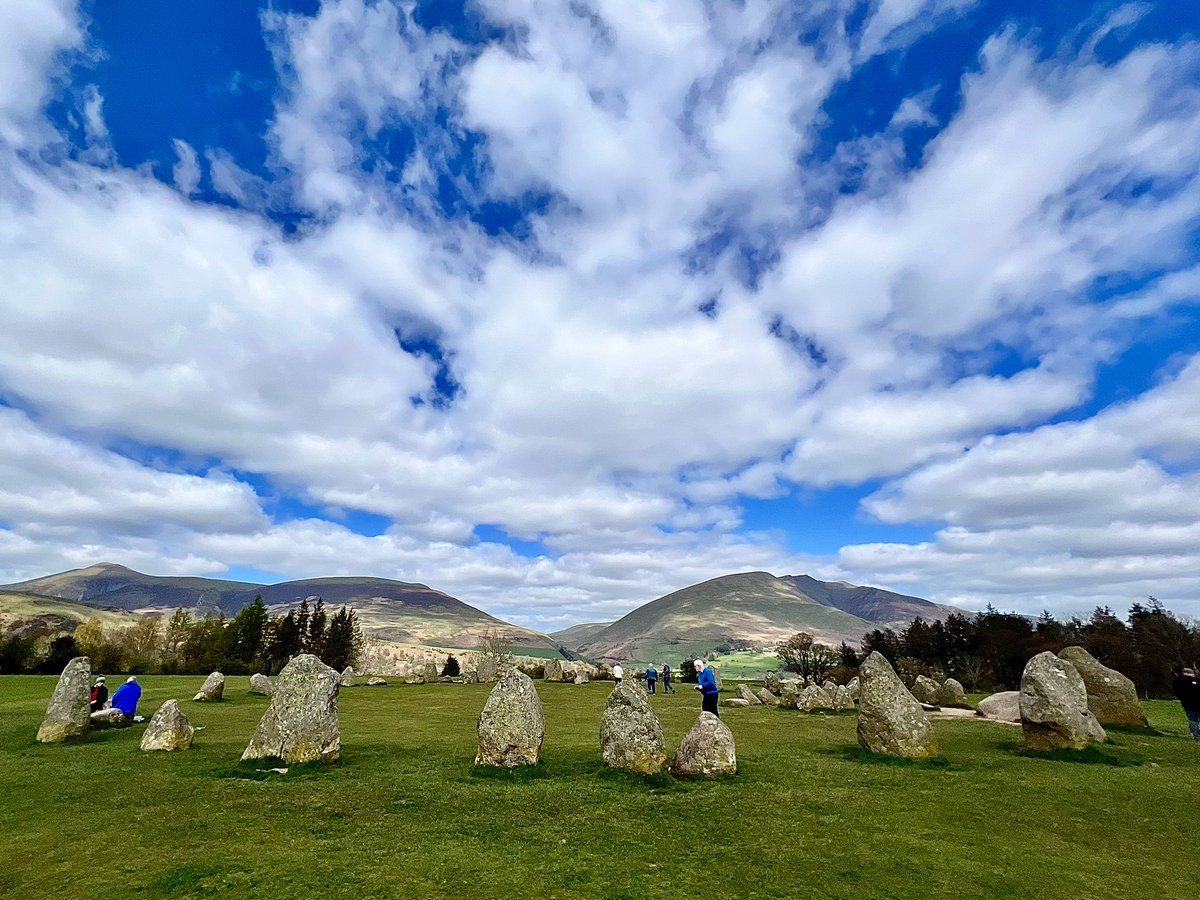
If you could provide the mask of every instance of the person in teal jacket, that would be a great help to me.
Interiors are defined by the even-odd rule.
[[[697,689],[701,690],[702,698],[702,711],[711,713],[719,717],[718,702],[718,688],[713,670],[705,664],[703,660],[697,659],[694,664],[698,679]]]

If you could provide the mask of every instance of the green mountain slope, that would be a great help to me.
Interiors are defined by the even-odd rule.
[[[954,607],[936,604],[921,598],[896,593],[873,587],[853,585],[846,582],[823,582],[806,575],[793,576],[782,576],[780,580],[794,586],[797,590],[822,604],[833,607],[867,620],[877,626],[886,625],[907,624],[919,616],[928,622],[943,620],[952,613],[964,611]]]
[[[167,612],[181,607],[199,614],[221,611],[232,616],[261,593],[265,603],[278,610],[320,597],[331,607],[346,605],[356,607],[365,634],[385,640],[454,648],[478,647],[487,631],[496,632],[516,649],[557,651],[557,643],[544,634],[505,622],[427,585],[371,577],[319,578],[265,585],[208,578],[151,576],[117,565],[105,563],[1,587],[10,593],[47,595],[84,604],[130,610]]]
[[[550,633],[549,636],[558,643],[569,650],[574,650],[604,629],[610,626],[611,622],[586,623],[573,626]]]
[[[137,621],[141,617],[133,613],[102,609],[55,597],[0,590],[0,633],[17,633],[45,629],[53,632],[72,631],[77,625],[94,617],[99,619],[106,626],[127,626]]]

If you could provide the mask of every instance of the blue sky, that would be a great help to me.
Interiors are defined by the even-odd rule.
[[[815,4],[517,0],[458,3],[85,3],[39,0],[0,11],[0,441],[0,573],[9,581],[108,559],[146,571],[269,580],[358,573],[425,582],[512,621],[548,629],[613,618],[665,592],[724,573],[757,569],[874,584],[948,603],[1067,613],[1157,596],[1178,611],[1200,616],[1200,248],[1200,14],[1193,4],[836,0]]]

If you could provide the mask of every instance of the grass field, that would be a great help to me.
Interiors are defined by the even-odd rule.
[[[1196,819],[1200,804],[1200,745],[1190,740],[1178,705],[1153,701],[1145,706],[1158,734],[1117,732],[1091,763],[1024,756],[1015,751],[1018,729],[975,721],[934,722],[944,759],[926,764],[886,764],[857,749],[854,714],[808,715],[768,708],[722,710],[738,742],[739,774],[721,780],[680,783],[663,776],[644,779],[601,771],[597,731],[609,685],[538,684],[548,723],[543,763],[534,770],[495,776],[473,769],[474,725],[488,686],[439,685],[349,689],[341,695],[343,759],[338,765],[265,774],[236,762],[267,701],[247,694],[248,679],[228,678],[225,703],[203,705],[187,700],[201,682],[197,677],[146,677],[142,711],[148,715],[165,699],[176,697],[200,730],[191,752],[144,754],[138,748],[142,727],[101,732],[79,745],[41,746],[33,740],[55,679],[35,676],[0,677],[0,897],[634,897],[1062,897],[1195,898],[1200,882]],[[677,695],[653,698],[672,748],[695,719],[699,695],[682,688]]]

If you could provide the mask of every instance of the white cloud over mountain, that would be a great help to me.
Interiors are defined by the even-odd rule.
[[[109,558],[154,572],[216,574],[234,565],[295,577],[356,573],[425,581],[503,617],[545,628],[615,616],[666,591],[727,572],[759,568],[878,584],[943,601],[1062,611],[1156,594],[1178,609],[1200,615],[1197,360],[1167,360],[1145,394],[1086,413],[1096,379],[1148,326],[1197,301],[1195,230],[1200,211],[1200,49],[1192,42],[1146,44],[1109,63],[1085,50],[1048,56],[1012,28],[991,35],[962,79],[962,100],[914,165],[905,162],[905,129],[935,125],[934,92],[916,89],[886,112],[878,134],[846,134],[833,154],[819,155],[832,94],[876,54],[894,52],[971,6],[961,2],[886,2],[849,30],[850,2],[782,10],[777,4],[481,2],[480,9],[510,36],[481,48],[420,27],[403,4],[326,1],[316,19],[269,13],[262,23],[283,84],[268,131],[272,179],[250,172],[224,149],[175,141],[171,185],[105,158],[70,153],[39,111],[63,82],[63,52],[89,53],[84,19],[44,0],[20,49],[1,49],[0,176],[0,441],[0,572],[13,580]],[[795,553],[779,537],[742,528],[740,501],[802,489],[882,483],[862,506],[878,522],[940,528],[929,543],[849,544],[833,557]],[[458,191],[478,201],[538,202],[525,238],[489,231],[437,203],[437,172],[454,172]],[[399,128],[419,134],[402,165],[368,163],[375,142]],[[475,534],[482,524],[546,548],[532,559]],[[287,199],[316,222],[288,236],[269,218]],[[105,135],[103,97],[88,95],[79,113],[92,135]],[[358,534],[355,512],[384,517],[383,534]],[[202,182],[234,203],[226,207],[193,197]],[[279,515],[274,492],[302,501],[301,511]],[[471,166],[449,163],[471,133]],[[1095,286],[1117,281],[1141,286],[1109,296]]]

